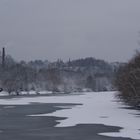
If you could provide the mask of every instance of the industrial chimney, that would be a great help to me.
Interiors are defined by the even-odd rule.
[[[6,67],[5,66],[5,48],[3,46],[2,51],[2,68]]]

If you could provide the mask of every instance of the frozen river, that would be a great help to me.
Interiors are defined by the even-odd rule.
[[[75,126],[79,124],[102,124],[108,126],[112,126],[121,127],[121,128],[119,132],[113,132],[97,133],[100,135],[112,137],[119,137],[130,138],[139,140],[140,138],[140,115],[139,117],[140,112],[136,110],[128,109],[128,106],[127,106],[120,102],[119,103],[115,97],[116,93],[117,92],[91,92],[89,93],[85,93],[78,95],[79,94],[75,94],[63,96],[48,96],[36,97],[32,97],[5,99],[0,99],[0,105],[10,105],[9,109],[15,106],[20,105],[28,105],[32,103],[58,103],[57,107],[62,108],[64,109],[58,110],[50,113],[35,113],[27,115],[28,116],[35,117],[39,117],[50,116],[66,118],[67,119],[57,120],[59,123],[54,126],[57,127],[70,127]],[[78,105],[70,105],[64,106],[58,105],[60,104],[80,104]]]

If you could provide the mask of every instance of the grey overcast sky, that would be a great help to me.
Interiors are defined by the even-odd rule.
[[[9,54],[11,54],[15,59],[20,60],[28,60],[41,59],[56,60],[58,57],[65,60],[86,57],[95,57],[100,59],[104,59],[108,61],[126,61],[130,59],[135,52],[135,50],[140,48],[138,44],[138,40],[140,40],[140,0],[0,0],[0,48],[5,45]]]

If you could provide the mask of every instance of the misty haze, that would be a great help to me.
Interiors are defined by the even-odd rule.
[[[5,140],[90,140],[140,140],[140,123],[139,119],[140,115],[140,47],[140,1],[138,0],[0,0],[0,139]]]

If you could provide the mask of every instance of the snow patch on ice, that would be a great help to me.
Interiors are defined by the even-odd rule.
[[[15,108],[15,106],[4,106],[5,109],[8,109]]]

